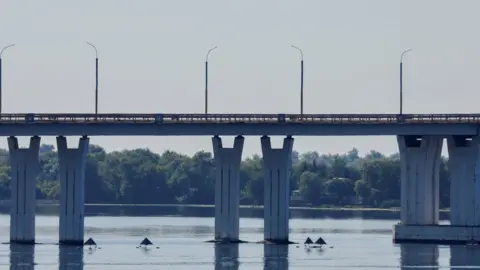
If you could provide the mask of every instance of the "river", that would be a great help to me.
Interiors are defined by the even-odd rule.
[[[37,216],[36,221],[37,242],[43,243],[35,246],[0,245],[0,268],[21,269],[168,269],[176,270],[227,269],[251,270],[256,269],[415,269],[464,269],[468,266],[472,269],[480,269],[480,248],[459,246],[455,247],[427,245],[392,245],[391,227],[398,220],[346,219],[293,219],[289,222],[291,227],[290,240],[302,243],[308,236],[315,240],[321,236],[328,244],[321,249],[307,248],[302,244],[286,246],[276,246],[251,243],[236,245],[218,245],[204,242],[212,239],[214,219],[206,217],[107,217],[85,217],[85,237],[94,239],[99,246],[95,249],[70,247],[61,249],[56,243],[58,236],[58,216]],[[241,232],[241,239],[254,242],[263,239],[263,220],[255,218],[242,218],[240,222]],[[9,237],[9,215],[0,215],[0,241],[7,242]],[[144,237],[148,237],[155,245],[147,249],[137,247]]]

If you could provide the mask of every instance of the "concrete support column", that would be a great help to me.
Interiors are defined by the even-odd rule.
[[[292,152],[294,139],[291,137],[284,138],[283,147],[279,149],[272,149],[269,136],[262,136],[261,142],[263,157],[264,187],[264,240],[269,241],[274,243],[285,244],[289,243],[289,213],[290,191],[290,182],[292,162]]]
[[[456,226],[480,226],[480,180],[476,180],[480,178],[480,137],[469,138],[462,136],[449,136],[447,140],[449,155],[449,167],[451,183],[450,198],[450,224]]]
[[[68,149],[66,138],[62,136],[58,136],[57,142],[60,170],[60,187],[61,191],[60,198],[60,212],[59,217],[60,221],[59,236],[59,240],[60,244],[79,245],[83,245],[84,241],[84,194],[86,161],[88,152],[89,141],[89,137],[82,137],[79,143],[79,147],[75,149]]]
[[[443,138],[439,136],[397,136],[399,146],[401,163],[401,223],[404,225],[434,225],[438,224],[439,218],[439,169]]]
[[[35,244],[35,221],[36,199],[36,179],[39,169],[39,159],[40,137],[35,136],[30,138],[30,144],[29,148],[19,148],[17,137],[9,137],[8,141],[11,170],[11,208],[10,231],[10,243]]]
[[[239,242],[239,198],[240,194],[239,179],[240,166],[244,142],[244,137],[238,136],[235,138],[233,148],[223,148],[221,137],[216,136],[212,137],[214,157],[216,167],[215,192],[215,240],[222,241]]]

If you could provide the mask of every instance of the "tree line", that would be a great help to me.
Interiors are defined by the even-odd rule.
[[[160,155],[145,149],[126,150],[107,153],[103,148],[97,145],[90,145],[85,176],[85,203],[157,204],[172,204],[176,203],[195,204],[214,204],[215,165],[212,153],[202,151],[189,156],[172,151],[166,151]],[[387,156],[373,150],[361,158],[357,149],[353,149],[344,154],[320,154],[314,151],[300,154],[294,151],[292,158],[293,165],[291,178],[292,204],[323,206],[343,206],[355,204],[383,208],[400,206],[400,162],[398,154]],[[242,161],[240,173],[241,204],[252,205],[263,205],[264,190],[261,155],[254,155]],[[40,151],[40,164],[41,168],[37,181],[37,199],[59,200],[60,187],[58,175],[59,167],[57,153],[53,145],[42,145]],[[0,200],[10,199],[10,167],[7,161],[8,151],[0,149]],[[449,207],[449,179],[447,165],[447,159],[442,157],[440,172],[440,207]]]

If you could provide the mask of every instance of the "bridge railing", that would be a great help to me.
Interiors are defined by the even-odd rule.
[[[287,123],[310,124],[376,124],[429,123],[480,123],[480,114],[406,114],[402,115],[392,114],[305,114],[303,115],[297,114],[189,114],[85,114],[65,113],[67,114],[0,114],[0,124],[21,124],[30,123],[34,124],[79,123],[87,124],[124,123],[130,123],[147,124],[151,123],[160,124],[210,124],[215,123],[219,124],[234,123],[239,124],[244,123],[248,124]]]

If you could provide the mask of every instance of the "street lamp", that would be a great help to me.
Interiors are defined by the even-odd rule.
[[[304,105],[303,98],[304,93],[303,95],[304,75],[304,66],[303,53],[301,49],[293,45],[290,46],[296,49],[300,52],[301,58],[301,77],[300,94],[300,111],[302,118],[303,116],[303,109]]]
[[[213,50],[217,49],[217,45],[209,50],[208,51],[206,55],[205,62],[205,116],[207,119],[208,109],[208,61],[210,54]]]
[[[401,55],[400,64],[400,115],[404,114],[403,113],[403,58],[405,54],[411,51],[412,51],[412,49],[408,49],[404,51],[403,51]]]
[[[15,44],[10,44],[12,45],[5,46],[5,47],[1,49],[0,54],[0,115],[2,112],[2,55],[3,53],[7,48],[15,46]]]
[[[96,60],[95,63],[95,76],[96,80],[95,85],[95,113],[97,116],[98,112],[98,51],[96,47],[92,44],[89,42],[85,42],[89,45],[95,49]]]

